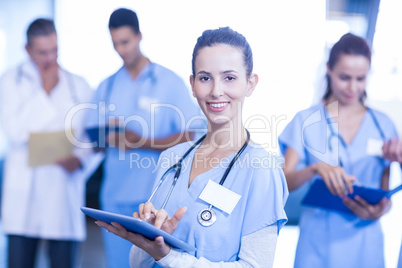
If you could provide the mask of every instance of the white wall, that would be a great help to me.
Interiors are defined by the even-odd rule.
[[[371,106],[384,112],[390,116],[397,128],[400,137],[402,137],[402,35],[398,32],[402,27],[402,18],[400,15],[402,8],[402,1],[398,0],[381,0],[376,31],[373,42],[373,52],[371,76],[367,90],[369,103]],[[402,238],[402,193],[399,192],[392,197],[393,204],[391,209],[388,214],[381,218],[384,229],[386,260],[386,267],[397,267],[398,259]],[[394,188],[402,182],[401,170],[398,164],[394,173],[390,178],[390,189]]]
[[[398,0],[382,0],[380,4],[380,10],[375,34],[373,42],[373,52],[371,80],[368,89],[368,94],[371,105],[387,113],[394,121],[398,129],[400,136],[402,135],[402,120],[401,116],[402,112],[402,35],[398,32],[402,27],[402,18],[400,15],[402,8],[402,1]]]
[[[52,0],[37,0],[33,1],[29,0],[1,0],[0,3],[0,75],[7,69],[18,64],[27,57],[24,48],[26,41],[26,31],[29,24],[35,19],[39,17],[52,18],[53,16]]]

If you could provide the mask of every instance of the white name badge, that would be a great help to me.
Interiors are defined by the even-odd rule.
[[[146,97],[147,96],[143,96],[142,98],[141,96],[138,102],[139,108],[146,111],[150,111],[151,107],[151,104],[157,104],[159,102],[158,99]]]
[[[202,192],[199,197],[200,199],[229,214],[231,213],[242,196],[230,190],[211,180],[210,179]]]
[[[369,138],[367,141],[366,153],[369,155],[382,157],[383,155],[382,147],[384,143],[382,140],[380,140]]]

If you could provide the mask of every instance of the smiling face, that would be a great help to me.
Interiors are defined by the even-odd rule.
[[[218,44],[210,47],[209,46],[201,48],[198,52],[195,61],[195,75],[190,76],[190,82],[192,87],[193,95],[197,100],[201,108],[213,129],[219,128],[233,124],[242,124],[241,114],[244,98],[251,95],[258,81],[257,75],[253,74],[247,78],[245,65],[242,52],[238,48],[224,44]]]
[[[353,55],[341,54],[338,60],[332,69],[327,68],[327,73],[330,79],[330,85],[332,92],[330,98],[333,100],[337,100],[342,105],[351,105],[360,103],[360,101],[365,91],[366,87],[367,74],[368,74],[370,67],[370,62],[367,57],[360,55]]]

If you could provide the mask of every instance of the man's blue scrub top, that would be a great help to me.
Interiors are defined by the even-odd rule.
[[[88,109],[88,115],[86,125],[89,127],[105,125],[111,119],[118,119],[125,123],[125,127],[141,136],[158,139],[203,126],[204,117],[195,101],[191,98],[188,89],[180,78],[171,71],[155,63],[149,63],[141,72],[136,79],[132,78],[124,66],[116,73],[101,83],[95,95],[93,102],[98,105],[98,109]],[[155,171],[160,153],[159,151],[144,149],[133,149],[124,152],[115,148],[107,148],[104,166],[104,175],[100,196],[101,204],[130,204],[145,202],[149,198],[155,178]]]

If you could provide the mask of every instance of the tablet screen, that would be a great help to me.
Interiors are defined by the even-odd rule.
[[[140,234],[147,238],[154,241],[157,236],[163,236],[166,243],[174,248],[189,252],[193,252],[196,251],[196,248],[182,241],[170,234],[158,228],[147,222],[140,219],[127,216],[86,207],[82,207],[81,209],[83,213],[97,220],[103,221],[107,223],[116,222],[120,224],[127,230],[131,232]]]

